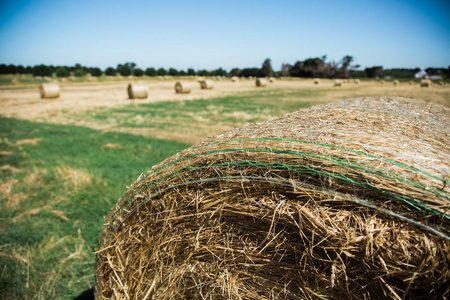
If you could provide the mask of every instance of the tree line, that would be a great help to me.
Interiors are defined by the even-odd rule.
[[[123,76],[163,76],[167,75],[176,76],[221,76],[260,77],[281,77],[285,76],[309,78],[378,78],[386,76],[390,76],[394,78],[414,78],[414,75],[422,69],[416,68],[412,69],[402,68],[385,69],[381,66],[368,67],[361,71],[359,64],[353,64],[354,60],[353,56],[349,55],[344,56],[340,61],[327,61],[327,55],[321,57],[309,58],[302,61],[297,61],[293,64],[283,63],[279,71],[273,70],[270,58],[265,59],[261,67],[247,68],[242,69],[234,68],[228,72],[222,68],[211,70],[196,70],[192,68],[185,70],[178,70],[174,68],[165,69],[161,68],[156,69],[152,67],[144,69],[139,68],[135,62],[128,62],[119,64],[115,67],[108,67],[103,70],[97,67],[87,67],[80,64],[76,64],[72,66],[58,66],[39,64],[41,65],[29,66],[0,64],[0,74],[31,74],[35,76],[48,76],[67,77],[71,76],[82,77],[88,74],[97,77],[104,75],[109,76],[115,76],[119,74]],[[450,75],[450,65],[447,69],[443,68],[428,68],[424,70],[430,75],[440,75],[447,79]]]

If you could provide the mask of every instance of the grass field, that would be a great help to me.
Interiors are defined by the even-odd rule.
[[[220,92],[232,84],[218,85],[218,93],[213,98],[203,93],[199,98],[175,95],[172,90],[173,82],[161,84],[161,93],[169,95],[152,101],[132,102],[124,100],[120,93],[102,94],[95,85],[88,88],[99,95],[98,101],[113,102],[118,105],[80,106],[81,101],[94,102],[88,92],[72,95],[77,88],[67,88],[66,97],[52,102],[41,100],[26,86],[12,90],[8,87],[0,90],[1,115],[0,126],[0,299],[72,299],[93,285],[94,253],[103,220],[119,197],[126,191],[126,187],[141,174],[171,155],[209,136],[250,123],[262,121],[278,115],[313,105],[341,99],[368,96],[399,96],[420,98],[450,106],[450,90],[447,86],[427,89],[387,86],[382,88],[374,84],[345,86],[339,90],[330,85],[316,86],[299,81],[300,86],[290,83],[284,83],[260,90],[254,88],[252,81],[240,91]]]

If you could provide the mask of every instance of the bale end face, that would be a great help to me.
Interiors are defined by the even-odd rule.
[[[40,87],[40,92],[41,98],[45,98],[50,99],[59,98],[60,94],[60,89],[58,84],[52,83],[48,83],[46,84],[42,84]]]
[[[266,79],[262,78],[258,78],[257,80],[256,78],[256,87],[263,87],[267,86],[267,83]]]
[[[201,90],[202,89],[212,89],[214,84],[212,80],[204,80],[200,81]]]
[[[148,96],[148,89],[146,85],[140,84],[132,83],[134,84],[129,84],[127,90],[129,99],[146,99]]]
[[[175,87],[175,92],[179,94],[186,94],[191,92],[192,88],[191,84],[190,84],[186,82],[176,82]]]

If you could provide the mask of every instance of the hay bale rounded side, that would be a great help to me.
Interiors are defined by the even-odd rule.
[[[256,87],[263,87],[267,86],[267,80],[264,78],[257,78],[255,83],[256,85]]]
[[[232,76],[231,79],[232,82],[239,82],[239,77],[235,76]]]
[[[315,85],[319,85],[321,81],[319,78],[315,78],[317,79],[314,79],[314,83]]]
[[[395,86],[399,85],[399,81],[398,80],[394,80],[393,83],[394,87]]]
[[[183,82],[179,81],[175,83],[175,92],[178,93],[182,94],[186,94],[191,92],[192,88],[191,84],[187,82]]]
[[[343,83],[344,82],[338,79],[337,78],[334,82],[334,86],[338,87],[342,86]]]
[[[146,85],[142,84],[134,83],[130,83],[127,88],[128,95],[129,99],[146,99],[148,96],[148,88]]]
[[[48,83],[44,84],[41,84],[40,88],[40,92],[41,98],[59,98],[60,96],[60,88],[58,84],[54,83]]]
[[[360,82],[360,79],[354,79],[354,83],[357,84],[361,83]]]
[[[201,89],[212,89],[214,84],[215,83],[211,80],[204,80],[200,82]]]
[[[443,299],[449,297],[450,267],[450,217],[448,209],[450,202],[450,108],[401,98],[361,98],[309,108],[224,133],[193,146],[167,159],[139,177],[119,200],[105,220],[96,254],[96,299],[124,298],[137,299],[326,299],[408,299],[412,298]]]
[[[270,83],[274,83],[275,82],[275,78],[273,77],[269,77],[269,81]]]

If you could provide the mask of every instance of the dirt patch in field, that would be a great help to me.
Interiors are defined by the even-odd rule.
[[[20,140],[15,143],[17,146],[27,144],[33,145],[38,143],[43,139],[41,138],[36,138],[32,139],[26,139]]]

